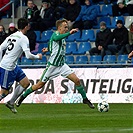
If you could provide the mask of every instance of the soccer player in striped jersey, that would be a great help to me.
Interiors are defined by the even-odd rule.
[[[79,78],[75,75],[74,71],[65,63],[65,44],[66,46],[65,38],[72,34],[73,34],[79,30],[77,29],[73,29],[69,31],[68,30],[68,25],[67,20],[63,19],[61,20],[57,20],[56,23],[57,31],[54,32],[50,39],[48,50],[50,51],[50,57],[47,64],[46,68],[43,73],[41,77],[39,82],[35,85],[31,86],[33,87],[28,87],[28,88],[25,92],[25,93],[20,96],[16,102],[16,106],[20,106],[20,105],[25,98],[31,93],[43,87],[47,81],[56,77],[60,75],[64,77],[69,79],[75,83],[76,87],[76,88],[81,95],[82,95],[83,99],[83,103],[89,105],[90,108],[94,109],[95,107],[88,99],[86,96],[85,90],[84,89],[80,82]],[[46,50],[46,48],[43,48],[42,51],[45,52]]]
[[[26,58],[31,59],[42,59],[42,54],[39,54],[35,55],[31,54],[29,47],[29,41],[27,37],[24,34],[27,32],[29,24],[27,20],[23,18],[20,18],[18,21],[18,29],[20,30],[12,34],[8,37],[5,40],[0,46],[0,83],[1,87],[0,94],[0,101],[4,98],[9,94],[9,91],[14,82],[15,81],[19,82],[19,86],[14,90],[14,92],[13,96],[10,101],[7,102],[6,105],[13,113],[17,113],[17,111],[14,107],[14,103],[16,100],[25,89],[29,86],[31,86],[30,83],[30,82],[25,74],[20,67],[17,66],[17,62],[19,58],[22,54],[24,52],[26,56]],[[6,50],[4,55],[2,58],[2,51],[5,50]]]

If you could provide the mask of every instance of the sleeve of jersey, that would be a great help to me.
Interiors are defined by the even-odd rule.
[[[0,47],[0,62],[2,58],[2,54],[1,45]]]
[[[26,50],[25,52],[24,50],[26,58],[29,59],[39,59],[39,55],[35,55],[30,52],[30,50]]]
[[[39,55],[35,55],[30,52],[29,43],[29,41],[27,37],[26,37],[22,40],[24,41],[20,44],[24,52],[27,59],[39,59]]]
[[[65,38],[70,35],[70,32],[66,32],[68,33],[62,34],[55,33],[53,37],[54,42],[55,41],[58,41]]]

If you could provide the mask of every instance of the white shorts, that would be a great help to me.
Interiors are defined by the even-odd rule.
[[[52,79],[60,75],[66,78],[67,76],[75,72],[66,64],[62,65],[64,66],[58,66],[48,65],[45,70],[44,70],[42,75],[40,79],[41,82],[47,82],[47,81]]]

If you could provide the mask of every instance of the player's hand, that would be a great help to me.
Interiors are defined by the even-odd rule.
[[[43,53],[48,52],[48,48],[43,48],[42,51]]]
[[[133,55],[133,50],[130,54],[129,52],[128,58],[130,59]]]
[[[36,54],[38,55],[40,60],[42,59],[42,54]]]
[[[79,30],[77,28],[75,29],[70,30],[70,34],[73,34]]]

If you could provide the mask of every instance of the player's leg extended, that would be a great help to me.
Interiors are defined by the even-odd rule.
[[[10,104],[14,104],[17,99],[23,92],[25,90],[29,87],[31,87],[31,85],[29,79],[25,76],[24,78],[19,81],[19,85],[14,89],[14,93],[12,97],[8,102],[10,102]]]
[[[30,94],[36,90],[37,90],[43,87],[45,84],[44,82],[39,81],[37,84],[29,87],[28,88],[18,99],[16,102],[16,106],[19,107],[24,99]]]
[[[2,68],[1,67],[1,71],[0,80],[1,88],[2,88],[0,92],[0,100],[1,100],[8,95],[9,91],[9,90],[14,82],[15,78],[13,71],[9,71]],[[6,105],[13,113],[17,113],[17,111],[14,107],[14,105],[11,105],[6,103]]]
[[[17,66],[16,67],[13,71],[10,71],[8,75],[10,76],[8,77],[12,77],[8,79],[10,85],[12,83],[13,85],[14,80],[15,80],[21,84],[19,85],[15,88],[14,93],[11,99],[12,100],[9,100],[6,104],[6,105],[13,113],[17,113],[17,111],[14,107],[14,103],[16,100],[25,89],[25,88],[29,86],[30,83],[24,72]]]
[[[69,75],[68,76],[67,78],[74,82],[76,86],[76,88],[80,94],[81,94],[83,99],[87,98],[86,97],[86,93],[83,87],[84,86],[81,86],[79,78],[73,73]]]
[[[80,81],[78,77],[73,73],[71,74],[70,74],[66,77],[75,83],[76,87],[76,88],[81,95],[82,95],[83,101],[84,104],[88,104],[90,108],[94,109],[95,107],[88,99],[86,96],[86,93],[83,87],[80,83]]]
[[[58,75],[54,76],[54,74],[52,73],[57,70],[54,69],[57,69],[53,66],[48,65],[44,71],[41,77],[39,82],[36,84],[30,87],[28,87],[28,89],[24,92],[25,93],[21,95],[16,102],[16,106],[19,107],[23,100],[30,94],[36,90],[37,90],[43,87],[48,80],[49,80],[50,76],[51,76],[51,77],[51,78],[56,77]],[[53,75],[53,77],[52,76],[51,75]]]

